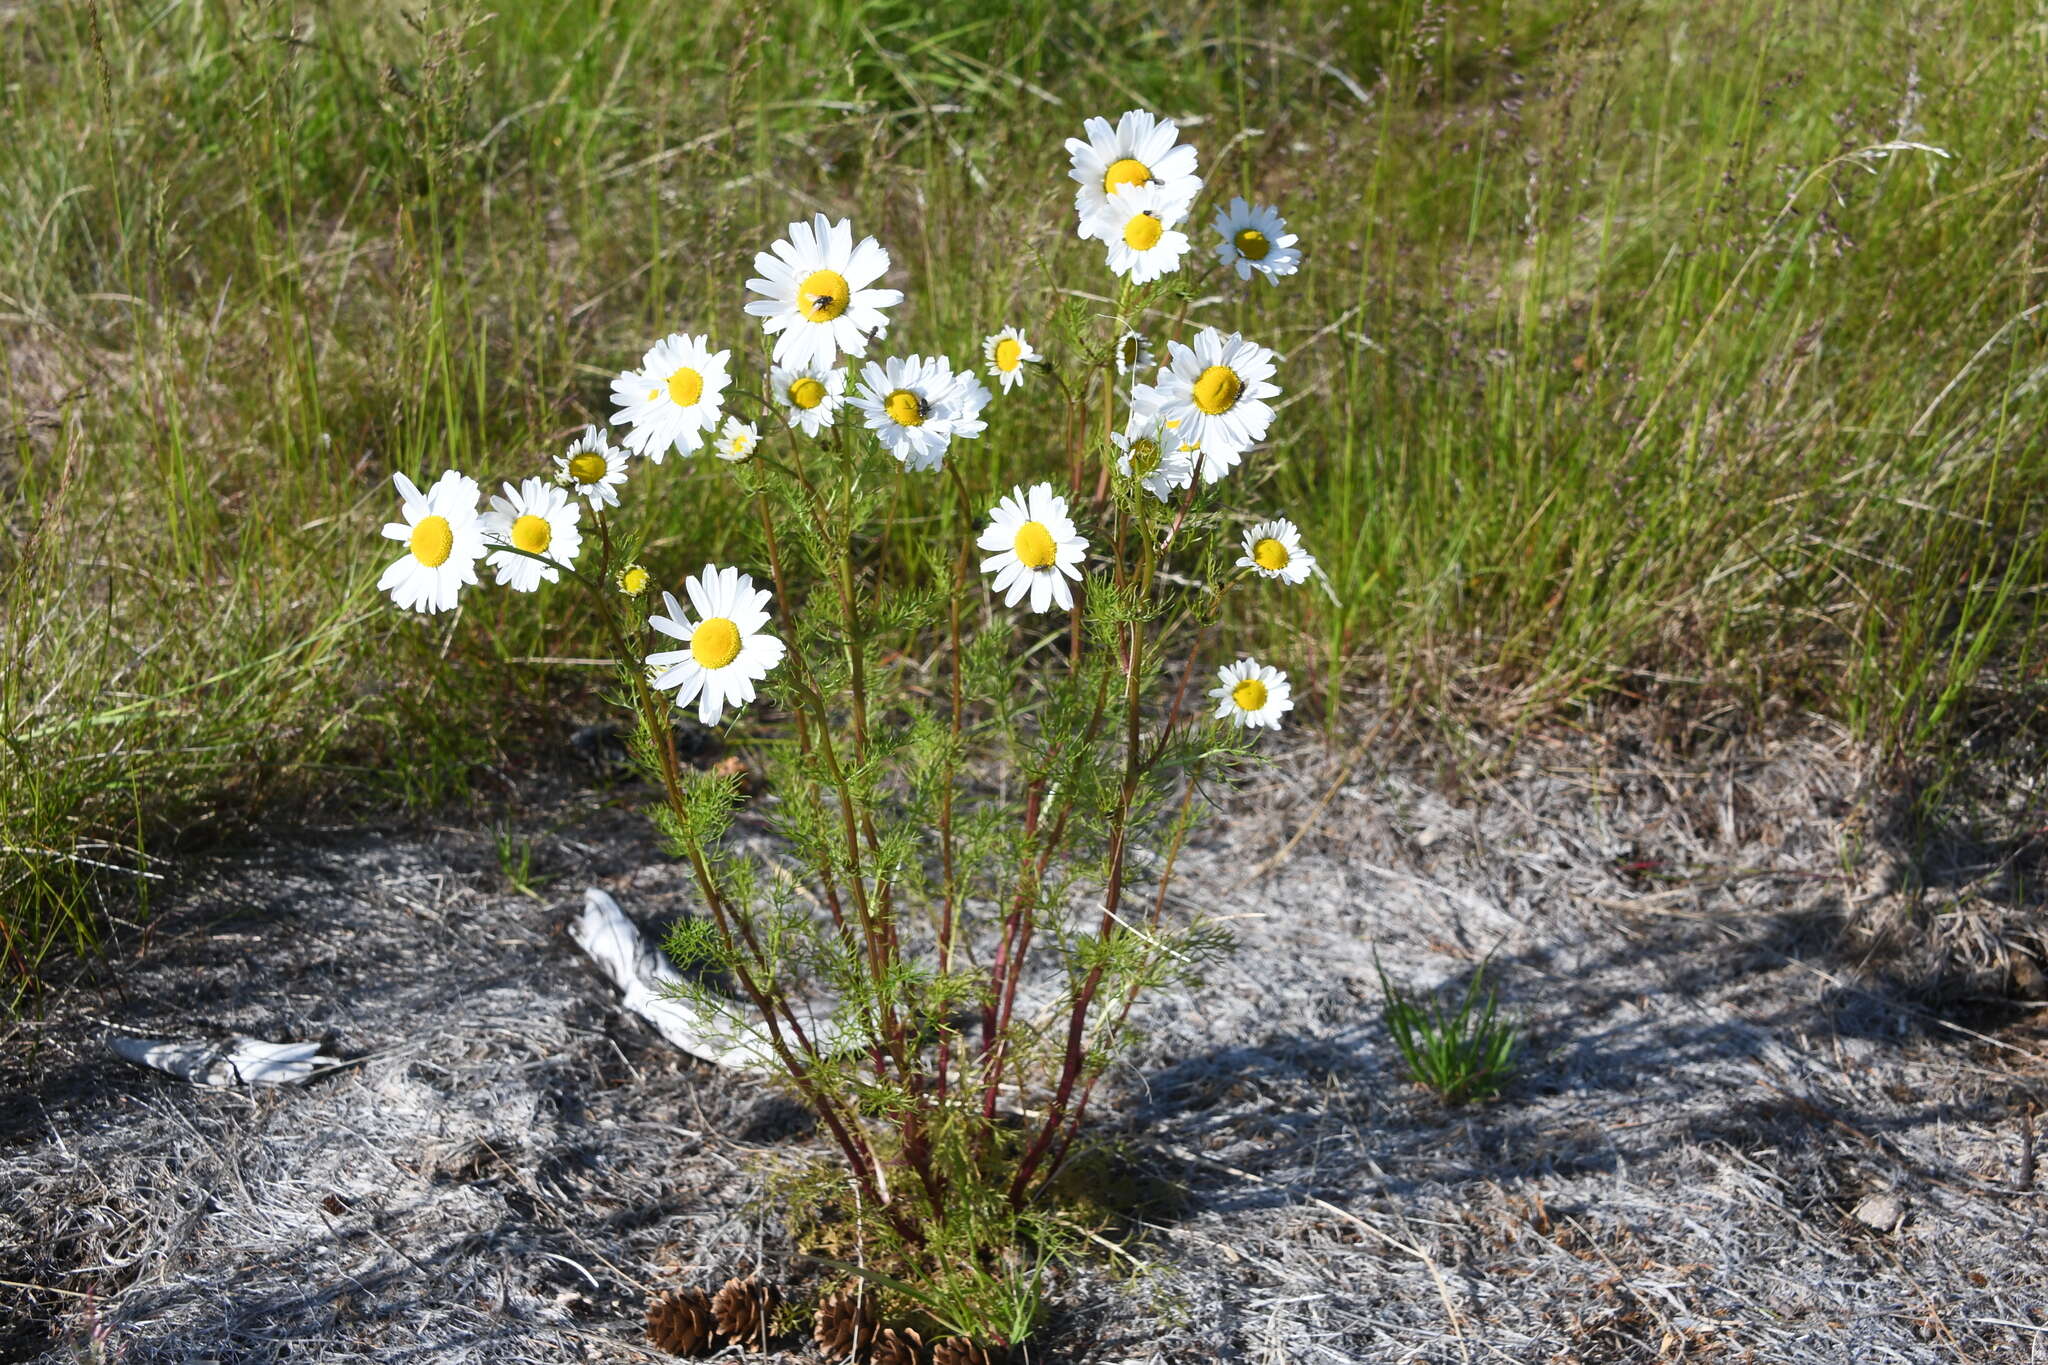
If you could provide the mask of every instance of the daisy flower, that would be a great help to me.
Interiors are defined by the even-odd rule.
[[[1276,668],[1261,665],[1249,658],[1243,658],[1234,664],[1223,667],[1218,673],[1219,686],[1207,694],[1218,701],[1215,719],[1232,719],[1239,727],[1278,729],[1281,714],[1292,709],[1291,688],[1286,675]]]
[[[815,438],[822,429],[833,424],[838,410],[843,405],[848,373],[844,368],[826,368],[819,366],[789,367],[778,366],[771,369],[770,386],[775,398],[787,411],[789,420],[807,436]]]
[[[390,565],[379,579],[378,591],[389,593],[396,607],[427,613],[454,609],[461,585],[479,583],[474,565],[485,549],[476,509],[480,489],[474,480],[450,469],[424,495],[403,473],[393,473],[393,484],[401,496],[403,521],[385,524],[382,535],[407,544],[407,553]]]
[[[1277,277],[1296,273],[1301,258],[1296,235],[1287,232],[1285,221],[1274,207],[1249,204],[1243,197],[1235,197],[1227,207],[1219,208],[1211,226],[1220,238],[1213,249],[1224,265],[1233,266],[1241,280],[1249,280],[1255,270],[1277,285]]]
[[[1121,216],[1104,213],[1113,197],[1130,187],[1150,184],[1163,191],[1175,219],[1185,215],[1202,186],[1195,173],[1197,159],[1194,147],[1178,144],[1178,125],[1141,110],[1124,112],[1113,129],[1105,118],[1089,118],[1084,125],[1086,140],[1069,138],[1065,144],[1071,159],[1070,177],[1079,184],[1075,200],[1080,237],[1111,240],[1121,226]]]
[[[571,488],[595,507],[619,505],[616,488],[626,480],[628,455],[624,449],[610,445],[596,426],[586,426],[583,435],[569,447],[565,455],[556,459],[557,481]]]
[[[980,414],[993,398],[991,393],[973,370],[964,370],[954,376],[952,393],[949,405],[956,414],[956,435],[972,438],[978,437],[986,427],[986,423],[980,420]],[[935,358],[941,366],[951,367],[945,357]]]
[[[479,524],[487,544],[514,548],[491,550],[487,562],[495,571],[498,584],[523,592],[535,592],[542,581],[559,581],[559,568],[572,565],[580,549],[581,533],[578,527],[580,508],[565,489],[554,486],[537,477],[528,477],[517,487],[504,483],[504,495],[491,497],[491,510],[483,514]],[[532,555],[544,555],[549,562],[545,563]]]
[[[947,357],[913,355],[864,365],[860,386],[849,401],[864,414],[865,424],[889,451],[912,472],[939,469],[951,440],[981,436],[986,424],[978,416],[992,396],[972,372],[954,373]]]
[[[1116,343],[1115,361],[1119,375],[1133,374],[1155,363],[1155,354],[1149,341],[1138,331],[1127,329]]]
[[[794,368],[831,366],[841,350],[850,356],[864,356],[867,336],[887,326],[882,310],[903,301],[900,291],[869,287],[889,269],[890,255],[870,236],[855,244],[849,219],[833,224],[821,212],[809,223],[790,223],[786,237],[754,257],[757,276],[746,281],[749,290],[764,297],[747,301],[746,312],[763,318],[766,332],[775,337],[773,363]]]
[[[1114,232],[1105,235],[1108,268],[1138,284],[1148,283],[1176,270],[1191,244],[1187,236],[1175,228],[1183,211],[1168,199],[1161,186],[1147,184],[1127,187],[1111,198],[1101,219],[1114,225]]]
[[[732,567],[721,569],[707,563],[701,576],[686,578],[685,588],[699,618],[694,624],[671,592],[662,594],[667,613],[650,616],[652,628],[681,642],[686,648],[647,655],[646,663],[656,689],[676,688],[678,705],[698,702],[698,720],[706,726],[717,725],[728,703],[736,710],[755,698],[754,685],[781,662],[786,651],[783,642],[761,630],[768,622],[769,591],[754,588],[751,577]]]
[[[1111,434],[1111,440],[1118,450],[1117,471],[1122,476],[1135,479],[1162,502],[1169,501],[1175,489],[1188,487],[1194,479],[1195,465],[1193,457],[1171,444],[1155,422],[1139,421],[1124,432]]]
[[[1247,530],[1243,538],[1244,555],[1235,563],[1237,567],[1250,569],[1263,577],[1297,584],[1305,581],[1315,566],[1314,556],[1301,547],[1298,529],[1291,521],[1283,518],[1258,523]]]
[[[1043,361],[1043,357],[1032,348],[1022,330],[1010,325],[985,339],[983,349],[991,377],[997,378],[1006,394],[1024,378],[1023,366],[1027,363]]]
[[[614,584],[621,593],[629,597],[636,598],[642,595],[651,584],[651,575],[643,566],[636,562],[627,564],[614,575]]]
[[[737,417],[729,417],[720,431],[713,453],[722,459],[734,462],[744,461],[757,451],[760,433],[754,424],[740,421]]]
[[[982,572],[995,572],[994,591],[1006,594],[1005,606],[1015,606],[1029,593],[1031,612],[1046,612],[1052,604],[1069,611],[1074,603],[1067,579],[1079,581],[1087,547],[1068,514],[1066,501],[1053,493],[1051,484],[1042,482],[1029,489],[1015,488],[992,509],[990,523],[976,541],[981,550],[995,552],[981,562]]]
[[[1215,481],[1237,463],[1237,457],[1266,435],[1274,412],[1265,400],[1281,393],[1269,379],[1276,372],[1272,352],[1233,333],[1226,335],[1211,326],[1198,333],[1193,347],[1169,341],[1169,363],[1159,369],[1156,386],[1133,385],[1133,409],[1155,413],[1176,427],[1182,445],[1200,447],[1204,480]]]
[[[729,381],[726,367],[730,351],[710,352],[707,337],[673,334],[648,349],[640,370],[623,372],[612,381],[613,421],[630,427],[624,446],[659,464],[671,448],[685,456],[693,454],[703,445],[703,434],[717,425],[722,394]]]

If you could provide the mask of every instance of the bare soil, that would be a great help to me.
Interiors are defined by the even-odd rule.
[[[1684,759],[1654,745],[1560,735],[1456,757],[1444,744],[1347,753],[1297,747],[1202,829],[1178,895],[1234,917],[1241,951],[1200,990],[1144,1005],[1145,1041],[1095,1111],[1128,1186],[1148,1190],[1120,1254],[1054,1272],[1054,1315],[1031,1357],[1049,1362],[1340,1361],[2048,1362],[2048,1191],[2035,1180],[2032,1133],[2048,1087],[2048,1011],[2038,1007],[2043,916],[2023,836],[1904,833],[1903,803],[1838,736],[1720,737]],[[760,1269],[802,1293],[821,1273],[789,1245],[763,1189],[769,1173],[824,1154],[800,1108],[756,1083],[691,1062],[628,1015],[564,933],[586,885],[604,886],[650,930],[690,908],[683,877],[656,852],[628,786],[569,783],[513,818],[513,838],[534,842],[534,895],[507,886],[493,830],[426,823],[306,831],[194,861],[98,984],[79,984],[0,1032],[0,1359],[541,1361],[650,1359],[638,1322],[650,1291]],[[1452,1109],[1405,1081],[1382,1020],[1374,957],[1407,988],[1457,988],[1481,962],[1528,1036],[1518,1077],[1497,1101]],[[111,1033],[324,1040],[350,1064],[301,1088],[206,1091],[116,1059]],[[2013,828],[2039,823],[2037,791],[2006,807]]]

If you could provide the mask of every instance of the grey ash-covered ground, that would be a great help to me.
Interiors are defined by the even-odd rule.
[[[2048,1093],[2048,1012],[2037,1010],[2042,911],[2023,874],[2026,841],[1904,845],[1896,804],[1844,744],[1811,735],[1730,741],[1685,762],[1612,741],[1531,739],[1478,765],[1430,748],[1354,756],[1300,748],[1203,829],[1178,895],[1233,920],[1242,949],[1203,989],[1143,1006],[1146,1041],[1096,1109],[1127,1186],[1149,1191],[1122,1254],[1054,1272],[1054,1315],[1032,1357],[1050,1362],[1339,1361],[2048,1362],[2048,1191],[2033,1183],[2029,1113]],[[73,986],[3,1033],[0,1098],[0,1359],[529,1361],[650,1359],[637,1322],[650,1290],[760,1269],[801,1290],[821,1273],[791,1248],[762,1190],[770,1172],[820,1155],[801,1110],[757,1085],[685,1059],[628,1016],[564,933],[585,885],[604,885],[649,928],[689,909],[682,877],[655,852],[628,787],[577,787],[518,817],[517,837],[534,841],[534,896],[507,887],[491,830],[418,825],[298,833],[189,867],[105,984]],[[1498,1102],[1450,1110],[1403,1082],[1380,1017],[1375,958],[1414,988],[1462,983],[1480,960],[1529,1034],[1521,1075]],[[325,1040],[352,1064],[301,1088],[205,1091],[113,1058],[109,1032]]]

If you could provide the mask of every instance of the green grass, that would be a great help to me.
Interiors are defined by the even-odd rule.
[[[1187,119],[1213,183],[1279,201],[1310,255],[1284,288],[1222,289],[1194,311],[1283,351],[1282,462],[1237,484],[1245,509],[1293,515],[1331,577],[1288,621],[1248,621],[1322,698],[1383,682],[1398,703],[1513,722],[1604,695],[1827,712],[1898,755],[1939,754],[1964,728],[2038,713],[2044,497],[2044,32],[2030,4],[1464,4],[947,4],[540,3],[485,12],[362,4],[13,6],[0,23],[0,729],[0,950],[15,981],[137,903],[162,855],[311,791],[423,803],[468,792],[491,760],[589,718],[592,670],[531,661],[603,654],[586,624],[481,592],[454,624],[407,620],[375,603],[390,470],[516,475],[606,408],[606,380],[664,331],[696,328],[757,357],[760,333],[739,311],[750,259],[790,218],[824,206],[879,236],[911,276],[893,347],[952,350],[1007,321],[1040,322],[1050,286],[1104,289],[1098,252],[1073,240],[1061,142],[1088,115],[1144,104]],[[669,465],[635,490],[660,501],[663,575],[748,546],[706,471]],[[967,475],[981,493],[1057,457],[1027,404],[1003,404]],[[945,516],[942,488],[909,483],[904,524]],[[1866,154],[1896,140],[1943,148]]]
[[[1410,1079],[1454,1105],[1495,1096],[1512,1077],[1521,1038],[1517,1027],[1499,1017],[1496,992],[1484,986],[1485,962],[1475,970],[1462,993],[1421,1001],[1393,984],[1375,962],[1383,992],[1383,1018]]]

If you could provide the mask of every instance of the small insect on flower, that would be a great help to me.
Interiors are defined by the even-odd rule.
[[[1219,686],[1207,694],[1219,702],[1214,718],[1231,720],[1241,728],[1265,728],[1277,731],[1282,713],[1292,709],[1291,688],[1286,675],[1276,668],[1260,665],[1247,657],[1218,671]]]
[[[587,500],[593,507],[616,506],[619,502],[617,487],[626,480],[628,472],[628,451],[610,444],[597,426],[587,426],[582,434],[556,462],[557,481]]]
[[[1084,125],[1086,140],[1068,138],[1065,145],[1070,155],[1070,177],[1078,183],[1075,204],[1079,221],[1078,236],[1113,241],[1123,226],[1123,215],[1110,209],[1112,199],[1132,186],[1152,185],[1163,193],[1161,204],[1170,207],[1173,220],[1183,218],[1201,189],[1195,148],[1178,143],[1178,125],[1146,111],[1135,110],[1124,112],[1113,129],[1105,118],[1089,118]]]
[[[1128,277],[1133,284],[1146,284],[1178,269],[1181,259],[1191,246],[1188,237],[1177,229],[1181,214],[1158,185],[1131,185],[1112,197],[1104,212],[1117,228],[1114,234],[1103,237],[1107,250],[1107,265],[1113,273]]]
[[[718,724],[728,704],[736,710],[755,698],[755,685],[783,660],[786,651],[783,642],[762,630],[768,621],[769,591],[754,588],[752,579],[732,566],[721,569],[707,563],[701,576],[686,578],[685,588],[699,619],[693,623],[672,593],[662,594],[667,614],[650,616],[652,628],[683,643],[685,649],[649,654],[646,661],[656,689],[676,689],[679,706],[697,701],[699,722],[708,726]]]
[[[1023,331],[1013,326],[1007,326],[984,340],[983,351],[990,375],[998,380],[1005,394],[1023,380],[1025,364],[1042,361],[1043,357],[1032,348]]]
[[[833,224],[822,212],[807,223],[790,223],[786,236],[753,258],[757,276],[746,281],[747,289],[763,297],[746,302],[746,312],[764,319],[764,330],[774,337],[773,364],[793,368],[829,368],[842,351],[850,356],[864,356],[868,337],[886,328],[887,320],[881,310],[902,302],[901,291],[869,287],[889,269],[890,256],[871,236],[854,243],[850,219]]]
[[[703,445],[704,434],[717,426],[723,392],[729,381],[727,366],[730,351],[710,351],[707,337],[672,334],[646,351],[640,370],[623,372],[612,382],[613,420],[631,428],[624,441],[625,447],[659,464],[671,448],[688,457]]]
[[[1234,267],[1241,280],[1249,280],[1255,270],[1276,285],[1279,276],[1292,274],[1298,269],[1301,257],[1296,236],[1287,232],[1284,218],[1271,206],[1249,204],[1243,197],[1235,197],[1227,207],[1219,208],[1211,226],[1220,238],[1213,249],[1224,265]]]
[[[848,376],[845,368],[826,368],[818,366],[794,367],[777,367],[771,369],[770,386],[777,402],[784,407],[789,422],[814,439],[820,431],[834,423],[837,412],[844,403]]]
[[[979,417],[992,395],[971,370],[955,375],[947,357],[913,355],[864,365],[860,385],[849,401],[864,414],[865,424],[891,454],[913,472],[939,469],[953,438],[979,438],[987,426]]]
[[[486,549],[477,513],[478,486],[474,480],[450,469],[424,494],[403,473],[393,473],[393,483],[401,498],[403,521],[385,524],[381,535],[406,544],[407,552],[387,568],[378,581],[378,591],[389,593],[396,607],[426,613],[454,609],[462,585],[478,583],[475,565]]]
[[[1265,400],[1281,393],[1270,380],[1276,369],[1272,352],[1233,333],[1226,335],[1210,326],[1196,335],[1194,347],[1169,341],[1169,363],[1159,369],[1156,385],[1134,384],[1132,406],[1175,424],[1182,445],[1198,447],[1202,454],[1202,477],[1212,482],[1224,476],[1246,450],[1266,436],[1274,413]]]
[[[992,509],[990,523],[977,539],[978,548],[992,553],[982,561],[981,571],[995,574],[993,590],[1005,594],[1005,606],[1014,607],[1029,594],[1031,612],[1043,613],[1056,604],[1062,610],[1071,610],[1074,601],[1067,579],[1079,581],[1087,546],[1070,519],[1065,499],[1054,494],[1050,483],[1040,482],[1027,491],[1018,486]]]
[[[512,548],[491,550],[487,562],[494,570],[499,584],[521,592],[535,592],[542,581],[559,581],[559,567],[571,567],[580,550],[579,508],[565,489],[550,485],[538,477],[528,477],[516,488],[510,483],[503,484],[504,494],[491,497],[491,508],[480,520],[486,544]]]
[[[651,584],[651,575],[644,567],[636,562],[628,564],[615,573],[613,580],[615,587],[623,594],[632,598],[639,598]]]
[[[1236,567],[1247,568],[1263,577],[1298,584],[1306,580],[1315,567],[1315,557],[1301,547],[1298,529],[1290,520],[1282,518],[1258,523],[1247,530],[1243,539],[1244,553],[1236,563]]]
[[[1162,502],[1170,500],[1174,490],[1187,488],[1194,480],[1195,458],[1178,448],[1154,419],[1135,417],[1126,431],[1110,435],[1112,442],[1120,452],[1116,465],[1119,475],[1133,479]]]
[[[714,453],[721,459],[733,462],[745,461],[757,450],[759,442],[759,433],[755,424],[742,422],[735,416],[726,420],[714,447]]]

